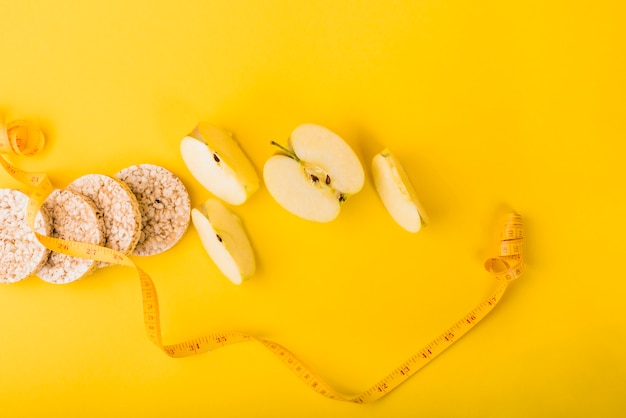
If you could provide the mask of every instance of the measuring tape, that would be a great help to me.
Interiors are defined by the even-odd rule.
[[[289,368],[300,380],[317,393],[331,399],[360,403],[372,402],[382,397],[408,379],[468,332],[490,312],[500,300],[510,282],[522,275],[525,267],[522,256],[523,226],[521,215],[509,214],[501,224],[499,256],[486,260],[485,268],[499,284],[490,296],[424,347],[367,390],[357,395],[350,396],[339,393],[307,367],[292,353],[280,344],[238,332],[227,332],[211,334],[170,345],[162,344],[158,297],[155,285],[149,275],[124,254],[106,247],[55,238],[37,233],[34,228],[36,215],[48,195],[54,190],[47,174],[26,172],[13,165],[0,155],[0,163],[10,175],[32,189],[26,211],[26,218],[37,239],[50,250],[68,255],[130,267],[136,271],[141,285],[145,327],[149,340],[170,357],[180,358],[209,352],[225,346],[246,341],[256,341],[267,348]],[[0,120],[0,154],[35,155],[43,148],[44,140],[43,134],[35,127],[23,121],[17,121],[3,126]]]

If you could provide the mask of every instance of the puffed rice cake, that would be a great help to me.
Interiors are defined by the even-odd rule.
[[[48,212],[52,218],[53,229],[52,236],[56,238],[98,245],[103,245],[105,239],[103,219],[95,205],[90,199],[78,193],[68,190],[54,189],[44,202],[43,206]],[[40,278],[48,283],[61,284],[73,282],[93,272],[99,262],[90,259],[71,256],[57,252],[52,251],[46,262],[36,274]]]
[[[79,193],[91,199],[103,217],[105,238],[104,246],[128,255],[132,253],[141,236],[142,222],[142,217],[137,198],[127,185],[120,180],[106,175],[98,174],[90,174],[79,177],[69,184],[65,189]],[[105,262],[100,262],[97,266],[102,267],[110,264]]]
[[[29,197],[20,191],[11,189],[0,189],[0,283],[13,283],[35,274],[48,259],[49,251],[45,246],[38,241],[26,219],[26,209]],[[35,231],[43,235],[50,235],[52,231],[52,221],[46,209],[42,207],[35,218]]]
[[[189,226],[191,209],[190,200],[187,190],[181,180],[170,171],[160,166],[151,164],[141,164],[125,168],[114,176],[124,182],[136,196],[142,216],[142,227],[141,236],[133,252],[136,256],[147,256],[159,254],[169,249],[179,241]]]

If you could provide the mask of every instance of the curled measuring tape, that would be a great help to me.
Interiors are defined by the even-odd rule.
[[[247,341],[255,341],[266,347],[288,367],[304,383],[316,392],[330,399],[360,403],[366,403],[376,401],[407,380],[469,331],[493,309],[502,297],[511,281],[521,276],[524,270],[523,253],[523,223],[520,214],[509,214],[501,224],[499,256],[485,261],[485,268],[499,284],[490,297],[481,303],[424,347],[367,390],[359,394],[350,396],[339,393],[307,367],[292,353],[280,344],[239,332],[227,332],[211,334],[174,344],[163,345],[160,323],[160,315],[157,291],[151,277],[124,254],[105,247],[50,237],[35,232],[34,225],[36,214],[48,195],[54,189],[46,174],[26,172],[13,165],[0,155],[0,163],[10,175],[32,189],[26,211],[28,223],[40,242],[50,250],[69,255],[126,266],[136,270],[141,286],[145,327],[149,340],[170,357],[181,358],[208,352],[232,344]],[[43,136],[39,130],[23,122],[15,122],[5,126],[0,123],[0,154],[10,154],[33,155],[43,148]]]
[[[24,120],[18,120],[5,123],[3,119],[0,119],[0,154],[12,154],[28,156],[32,156],[37,154],[43,149],[45,142],[45,138],[43,134],[36,125]]]

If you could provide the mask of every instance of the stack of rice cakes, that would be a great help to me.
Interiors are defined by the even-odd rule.
[[[47,198],[37,215],[35,227],[38,233],[58,238],[104,246],[128,255],[147,256],[159,254],[173,247],[183,236],[189,225],[191,208],[189,195],[182,181],[166,168],[150,164],[140,164],[123,169],[113,177],[101,174],[88,174],[73,181],[64,189],[55,189]],[[38,241],[27,222],[25,215],[28,198],[24,193],[11,189],[0,189],[0,283],[13,283],[30,276],[35,275],[47,282],[57,284],[70,283],[91,274],[96,268],[105,267],[107,263],[67,255],[49,250]]]

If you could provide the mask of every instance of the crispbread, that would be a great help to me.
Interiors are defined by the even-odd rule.
[[[68,190],[54,189],[42,205],[49,213],[52,218],[53,229],[52,237],[98,245],[103,245],[105,237],[104,230],[104,223],[101,215],[93,202],[81,194]],[[44,281],[57,284],[62,284],[72,282],[92,273],[97,265],[97,261],[71,256],[52,251],[46,262],[36,274]]]
[[[191,211],[189,195],[182,181],[167,169],[153,164],[141,164],[125,168],[114,176],[124,182],[136,196],[142,216],[142,227],[141,236],[133,252],[134,255],[143,256],[148,256],[161,253],[171,248],[181,239],[189,224]]]
[[[28,224],[26,217],[26,207],[29,199],[27,195],[17,190],[9,189],[0,189],[0,283],[13,283],[33,275],[46,261],[50,251],[39,242]],[[35,218],[35,231],[43,235],[50,235],[52,228],[52,221],[46,209],[42,207]]]
[[[100,174],[89,174],[80,177],[68,185],[65,189],[79,193],[91,199],[103,217],[105,238],[104,246],[126,254],[132,253],[141,235],[142,217],[136,197],[126,184],[115,178]],[[109,264],[100,262],[100,268]]]

